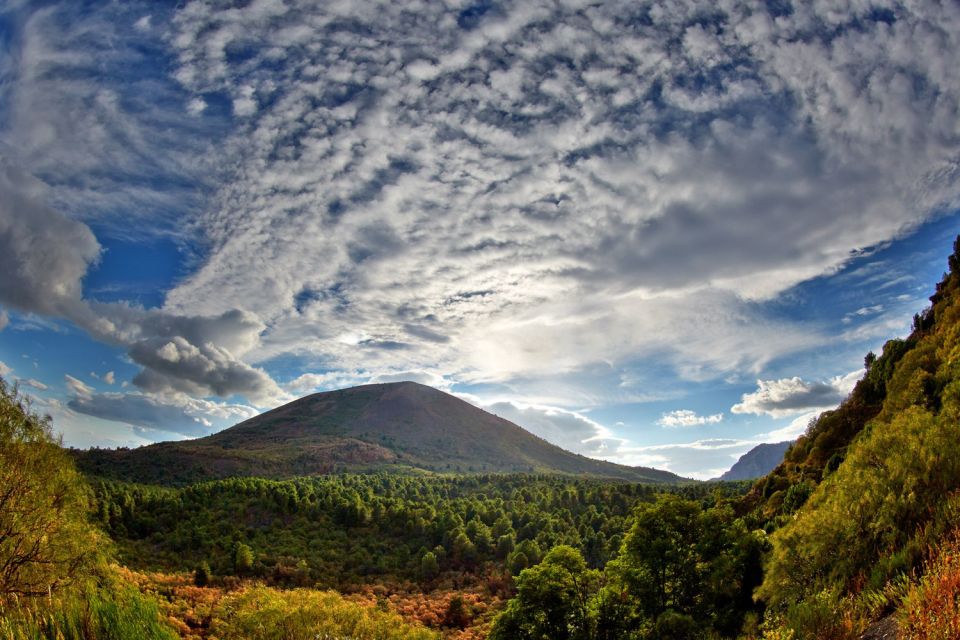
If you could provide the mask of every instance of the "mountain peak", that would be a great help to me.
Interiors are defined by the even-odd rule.
[[[414,381],[370,384],[311,394],[212,435],[191,441],[157,444],[128,451],[94,451],[77,453],[80,466],[92,473],[138,481],[183,482],[240,475],[282,477],[349,471],[435,472],[442,473],[559,473],[638,481],[669,482],[681,480],[674,474],[653,469],[627,467],[570,453],[505,420],[448,393]]]

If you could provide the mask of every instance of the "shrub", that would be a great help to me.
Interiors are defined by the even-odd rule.
[[[899,612],[900,623],[906,637],[916,640],[953,640],[960,637],[960,540],[955,536],[944,544],[928,564],[922,579],[909,590]]]

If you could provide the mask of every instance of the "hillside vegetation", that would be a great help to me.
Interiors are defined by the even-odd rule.
[[[904,584],[922,568],[925,557],[938,554],[937,547],[950,545],[960,523],[960,372],[960,238],[949,261],[950,270],[939,283],[930,308],[914,318],[914,330],[906,340],[888,342],[880,358],[866,357],[867,374],[840,409],[823,415],[787,455],[787,461],[776,473],[758,486],[762,494],[786,481],[786,489],[777,489],[757,506],[767,516],[780,502],[781,511],[798,506],[797,487],[810,497],[771,537],[773,548],[759,595],[768,603],[773,617],[800,635],[811,632],[810,621],[816,619],[816,628],[835,628],[838,635],[857,628],[856,617],[886,613],[898,604]],[[834,612],[846,611],[847,620]]]

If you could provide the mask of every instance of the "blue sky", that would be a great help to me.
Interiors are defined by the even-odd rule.
[[[30,393],[71,446],[126,446],[207,434],[307,393],[368,382],[414,379],[457,394],[571,450],[624,463],[656,466],[694,477],[715,477],[755,443],[795,437],[812,417],[844,396],[858,377],[865,353],[908,331],[913,314],[924,307],[959,230],[960,74],[955,63],[960,12],[952,3],[460,2],[256,2],[7,2],[0,11],[0,371]]]

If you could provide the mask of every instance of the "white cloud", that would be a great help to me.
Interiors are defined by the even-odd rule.
[[[250,406],[219,403],[191,398],[182,394],[159,395],[139,393],[78,393],[66,405],[73,411],[106,420],[124,423],[137,428],[136,433],[151,439],[157,439],[165,434],[176,434],[180,436],[195,437],[206,435],[214,431],[214,420],[221,427],[255,416],[258,412]]]
[[[480,406],[489,412],[511,421],[538,436],[569,451],[593,457],[606,457],[614,454],[626,441],[615,436],[610,430],[580,413],[555,407],[539,405],[527,405],[506,400]]]
[[[504,382],[522,397],[542,378],[570,380],[597,370],[619,372],[650,359],[693,381],[745,373],[761,378],[768,363],[833,339],[810,325],[769,316],[759,304],[808,279],[833,272],[859,251],[905,234],[926,218],[958,202],[960,72],[947,53],[960,49],[960,18],[949,4],[920,2],[895,6],[893,23],[878,19],[862,4],[797,3],[792,14],[774,17],[763,2],[722,3],[704,15],[702,2],[652,3],[641,21],[632,2],[575,7],[536,1],[504,4],[465,29],[445,3],[418,5],[386,3],[259,2],[229,9],[205,2],[184,3],[162,19],[151,3],[119,3],[88,13],[62,3],[24,12],[22,49],[0,58],[0,79],[9,90],[9,122],[0,132],[6,170],[0,178],[0,224],[44,250],[28,256],[0,242],[1,300],[8,308],[67,318],[95,337],[125,348],[142,369],[136,384],[152,393],[242,394],[265,406],[327,384],[428,371],[435,381]],[[80,295],[83,276],[100,254],[89,221],[123,234],[163,233],[198,240],[203,258],[166,296],[162,310],[93,302]],[[764,381],[738,405],[739,410],[789,416],[838,398],[838,384],[789,379]],[[272,357],[298,355],[322,369],[279,387],[265,371]],[[175,57],[173,75],[142,57],[144,39]],[[843,337],[858,341],[894,322],[882,315]]]
[[[796,439],[806,431],[812,421],[820,415],[821,411],[810,411],[802,414],[793,419],[787,426],[767,433],[757,434],[756,439],[763,442],[779,442]]]
[[[109,371],[104,374],[102,378],[105,383],[111,385],[115,384],[115,375],[114,371]]]
[[[249,312],[232,309],[211,317],[176,315],[157,310],[146,310],[126,304],[89,302],[82,297],[81,281],[89,266],[99,258],[101,247],[87,225],[67,218],[43,204],[43,184],[0,161],[0,270],[7,274],[0,282],[0,302],[22,311],[68,318],[98,339],[126,347],[132,359],[144,368],[134,379],[135,384],[149,391],[181,391],[195,394],[228,396],[234,393],[244,394],[250,401],[264,405],[274,404],[288,397],[264,371],[239,360],[256,345],[265,325]]]
[[[75,396],[85,398],[90,397],[94,394],[94,389],[77,378],[73,377],[68,374],[64,376],[68,390]]]
[[[333,373],[324,374],[310,373],[302,374],[293,380],[283,385],[284,389],[295,395],[302,395],[320,390],[328,390],[346,387],[355,385],[367,378],[358,372],[353,374]]]
[[[13,370],[10,366],[6,365],[3,361],[0,361],[0,375],[5,377],[9,375]]]
[[[760,442],[754,440],[730,439],[705,439],[692,442],[646,446],[625,446],[606,459],[620,464],[653,466],[671,471],[685,477],[704,480],[717,477],[729,468],[741,456]]]
[[[723,414],[721,413],[703,416],[697,414],[691,410],[679,409],[663,414],[661,418],[656,423],[665,427],[689,427],[720,423],[723,419]]]
[[[40,391],[47,390],[48,386],[40,381],[32,378],[28,379],[20,379],[20,382],[25,385]]]
[[[771,21],[763,5],[737,5],[714,23],[691,25],[700,5],[681,2],[650,27],[623,21],[629,10],[614,3],[574,16],[552,5],[504,6],[503,15],[465,38],[441,4],[419,10],[422,28],[403,20],[404,3],[377,9],[292,3],[271,8],[269,21],[253,8],[226,12],[192,4],[175,18],[179,77],[192,92],[225,91],[248,119],[222,151],[243,165],[202,220],[216,248],[202,268],[169,294],[171,308],[217,314],[241,298],[270,328],[250,358],[264,360],[293,350],[323,355],[325,364],[340,371],[427,369],[463,380],[507,380],[648,356],[667,357],[685,378],[703,379],[734,370],[760,371],[769,360],[822,343],[825,337],[787,321],[767,319],[745,300],[766,299],[803,280],[834,271],[858,249],[894,238],[928,214],[930,205],[957,196],[953,181],[930,178],[951,166],[943,145],[953,148],[948,101],[911,100],[911,121],[890,118],[859,91],[865,46],[877,77],[905,64],[943,95],[960,95],[958,79],[918,52],[926,43],[955,36],[924,30],[954,19],[921,7],[903,9],[894,30],[850,13],[851,28],[831,33],[829,44],[814,36],[816,17],[806,11]],[[837,119],[817,116],[831,72],[851,91],[831,97]],[[853,105],[867,109],[893,137],[858,128]],[[225,53],[250,38],[270,45],[237,63]],[[690,95],[685,78],[704,73],[707,86]],[[895,49],[876,48],[863,33],[888,39]],[[798,68],[789,56],[804,54],[815,69]],[[932,116],[937,124],[930,132],[912,124]],[[658,86],[669,106],[646,97]],[[549,64],[553,56],[565,57],[570,65]],[[900,155],[876,152],[879,143]]]
[[[187,104],[187,111],[192,115],[197,116],[203,113],[206,109],[208,105],[207,105],[206,101],[199,97],[195,97],[190,100]]]
[[[733,413],[744,414],[767,415],[777,418],[809,412],[813,409],[825,409],[838,405],[851,391],[863,374],[861,369],[842,376],[838,376],[826,382],[816,382],[804,381],[799,377],[785,378],[777,380],[757,380],[757,391],[743,395],[740,403],[730,408]]]

